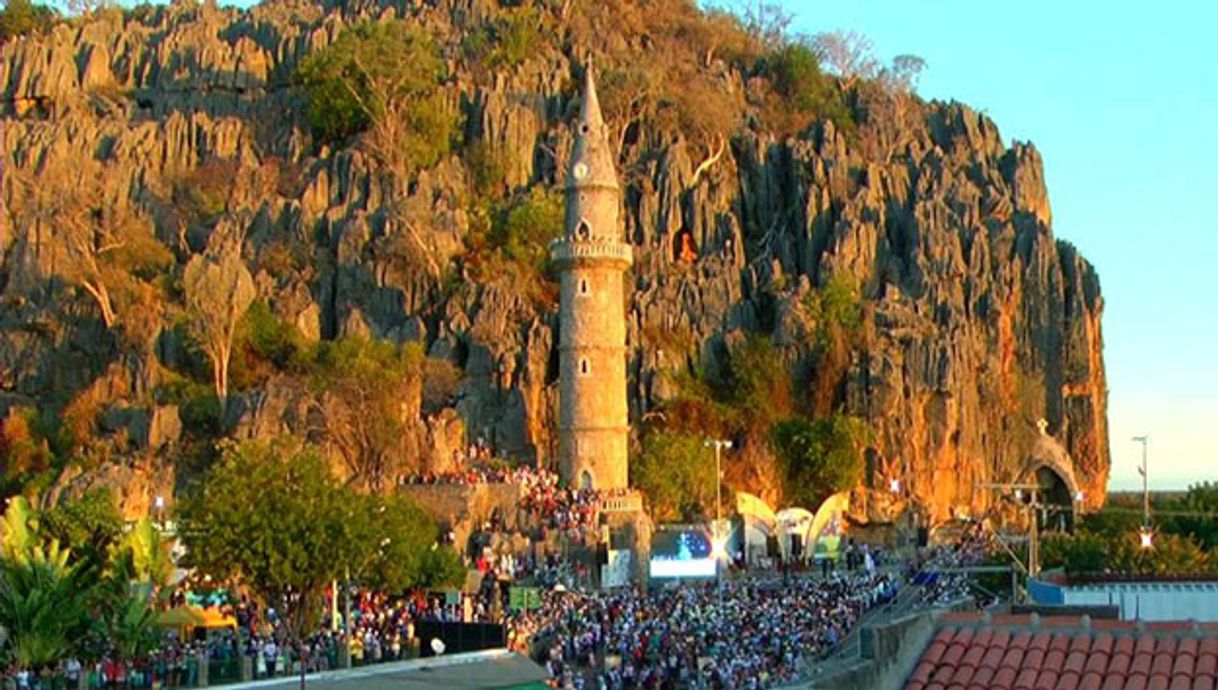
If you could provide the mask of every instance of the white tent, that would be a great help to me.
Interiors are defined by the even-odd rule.
[[[779,547],[784,559],[789,559],[793,551],[793,546],[797,541],[800,545],[800,553],[802,558],[808,554],[810,545],[807,544],[807,533],[812,524],[814,517],[811,512],[803,508],[792,507],[781,510],[777,514],[777,520],[779,536]]]

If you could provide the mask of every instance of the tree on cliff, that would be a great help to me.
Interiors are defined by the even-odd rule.
[[[228,393],[228,370],[235,336],[243,315],[255,298],[256,292],[251,274],[236,250],[224,252],[219,256],[196,255],[185,267],[182,282],[189,314],[191,329],[200,342],[212,364],[214,389],[223,411]]]
[[[862,450],[874,434],[866,423],[858,418],[836,414],[813,420],[795,417],[781,422],[774,427],[772,441],[786,471],[786,486],[789,499],[813,509],[832,494],[854,489],[862,478],[863,463]]]
[[[348,571],[366,573],[368,579],[393,591],[451,583],[432,578],[436,527],[424,513],[396,499],[380,499],[358,494],[337,482],[319,453],[290,437],[225,445],[221,459],[208,473],[199,487],[178,505],[187,563],[219,581],[249,588],[261,605],[258,610],[273,608],[280,614],[285,635],[297,642],[316,629],[324,604],[326,587],[334,580],[344,578]],[[450,570],[442,574],[450,581],[455,576]]]
[[[105,328],[114,328],[126,308],[133,307],[142,301],[152,281],[148,277],[166,270],[173,258],[153,235],[151,223],[136,216],[129,205],[117,203],[107,195],[101,183],[107,176],[108,169],[89,158],[70,169],[41,170],[36,173],[12,171],[14,183],[25,190],[25,200],[14,216],[17,224],[43,229],[60,241],[50,245],[57,254],[52,260],[51,269],[58,278],[83,290],[96,304]]]
[[[339,142],[366,131],[372,153],[389,167],[414,170],[432,167],[449,149],[456,119],[447,109],[439,87],[447,72],[434,40],[412,23],[395,20],[360,24],[345,30],[334,43],[306,58],[297,71],[296,78],[308,98],[308,115],[317,134],[326,141]]]
[[[0,13],[0,43],[33,33],[45,33],[54,25],[58,18],[56,12],[51,8],[41,4],[34,4],[28,0],[7,0],[3,9]]]
[[[405,426],[409,413],[418,411],[425,358],[420,344],[412,343],[400,347],[390,342],[350,337],[322,345],[318,352],[315,382],[321,393],[319,400],[325,419],[325,434],[344,460],[352,480],[375,491],[384,488],[392,462],[401,455]]]
[[[630,465],[631,485],[640,489],[648,497],[648,507],[654,520],[697,520],[712,509],[715,495],[715,464],[712,453],[703,444],[703,439],[695,434],[669,431],[651,431],[644,439],[642,452]]]

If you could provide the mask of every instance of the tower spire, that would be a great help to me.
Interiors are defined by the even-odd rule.
[[[602,113],[595,84],[593,64],[590,57],[586,70],[579,120],[567,183],[568,188],[604,187],[617,190],[618,186],[612,151],[609,145],[607,129]]]
[[[592,57],[589,56],[586,71],[584,90],[581,105],[581,125],[585,124],[592,128],[603,128],[604,124],[595,83],[595,70]]]

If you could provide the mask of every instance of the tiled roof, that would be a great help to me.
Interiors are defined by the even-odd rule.
[[[1105,625],[1092,625],[1079,619],[1044,618],[1035,622],[1027,617],[996,616],[985,623],[974,618],[949,617],[928,646],[905,686],[905,690],[1218,690],[1218,633],[1213,626],[1201,626],[1188,623],[1140,627],[1132,624],[1107,621]]]

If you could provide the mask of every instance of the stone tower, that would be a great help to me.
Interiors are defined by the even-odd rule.
[[[619,222],[620,190],[590,67],[582,100],[580,117],[566,184],[566,215],[564,236],[553,243],[550,253],[560,274],[559,472],[571,486],[601,490],[627,488],[628,429],[624,274],[632,264],[632,247],[623,240]]]

